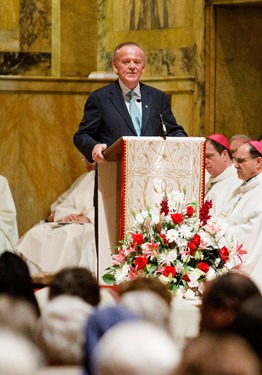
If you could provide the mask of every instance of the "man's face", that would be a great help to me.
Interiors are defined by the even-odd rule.
[[[227,165],[225,163],[226,153],[224,150],[220,155],[209,140],[207,140],[206,145],[206,165],[205,167],[207,171],[212,177],[216,177],[217,176],[224,171]]]
[[[131,45],[129,47],[128,45],[121,48],[117,53],[116,58],[113,62],[113,67],[115,72],[119,77],[124,84],[132,91],[137,85],[144,70],[145,66],[145,56],[143,51],[139,47]]]
[[[238,177],[244,181],[246,181],[253,177],[259,172],[258,169],[258,162],[257,158],[253,159],[251,157],[249,152],[250,146],[249,144],[242,144],[238,149],[236,153],[235,160],[235,166],[237,170],[238,176]]]
[[[230,144],[230,150],[233,158],[235,158],[235,157],[237,150],[240,146],[246,142],[246,140],[242,138],[242,139],[240,138],[238,139],[234,139]]]

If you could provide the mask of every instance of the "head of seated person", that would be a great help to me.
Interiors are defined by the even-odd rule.
[[[133,312],[144,320],[148,321],[157,325],[163,328],[169,332],[171,332],[170,320],[170,316],[171,312],[170,305],[158,294],[150,290],[135,290],[124,293],[119,300],[119,304],[127,308]]]
[[[83,359],[84,337],[84,328],[90,316],[94,311],[94,307],[85,302],[80,297],[65,295],[61,295],[49,301],[43,308],[41,316],[39,319],[36,332],[36,342],[44,355],[46,364],[49,366],[60,366],[64,365],[69,366],[76,366],[81,364]]]
[[[123,322],[111,328],[100,340],[94,352],[93,361],[95,371],[94,373],[98,375],[153,375],[170,375],[176,368],[180,359],[180,350],[171,336],[164,330],[160,327],[150,322],[141,320],[142,321],[135,321]]]
[[[221,333],[205,333],[190,340],[185,346],[179,366],[171,375],[253,375],[257,375],[261,374],[261,367],[258,358],[249,345],[243,338],[237,335]]]
[[[35,333],[37,322],[39,317],[31,303],[22,298],[18,298],[10,295],[5,295],[3,293],[0,297],[0,327],[8,327],[16,332],[21,334],[26,337],[33,342],[35,342]]]
[[[229,143],[230,141],[230,150],[233,158],[235,158],[236,152],[239,147],[243,144],[252,139],[248,136],[244,134],[235,134],[235,135],[231,137]]]
[[[205,284],[202,301],[201,312],[200,331],[203,332],[207,331],[210,332],[218,332],[227,331],[238,315],[241,305],[248,299],[256,295],[260,295],[260,291],[254,282],[247,276],[237,272],[232,271],[225,274],[221,275]]]
[[[166,285],[162,283],[159,279],[155,278],[151,278],[140,276],[138,276],[131,280],[125,282],[119,285],[118,292],[120,297],[126,293],[133,291],[150,291],[155,293],[163,299],[167,304],[167,305],[171,307],[172,301],[172,296]]]
[[[15,297],[21,299],[25,300],[32,305],[35,311],[38,316],[40,315],[40,310],[34,292],[34,287],[27,264],[20,256],[8,251],[6,251],[0,255],[0,295],[3,294]]]
[[[233,164],[232,156],[229,147],[229,143],[226,137],[221,134],[213,134],[208,136],[206,142],[206,162],[205,167],[208,173],[214,178],[221,174],[227,167]]]
[[[62,270],[56,273],[52,279],[49,285],[49,299],[52,299],[60,295],[70,295],[79,297],[89,304],[93,306],[97,306],[100,301],[100,290],[98,282],[91,272],[87,268],[81,267],[69,267]]]
[[[258,356],[260,360],[262,366],[262,344],[261,346],[262,338],[262,295],[255,295],[244,302],[241,306],[238,314],[236,318],[231,327],[232,332],[241,336],[249,343],[255,352]]]
[[[237,170],[238,177],[244,181],[248,181],[262,172],[262,142],[256,141],[248,141],[239,147],[236,153],[236,156],[234,160],[235,166]]]

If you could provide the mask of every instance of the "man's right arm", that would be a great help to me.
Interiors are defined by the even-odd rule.
[[[102,120],[101,116],[101,112],[98,101],[97,101],[95,96],[91,93],[88,98],[84,110],[84,114],[78,129],[73,138],[74,144],[79,151],[85,156],[88,161],[92,163],[94,161],[92,158],[92,152],[94,148],[99,142],[99,128],[101,124]]]

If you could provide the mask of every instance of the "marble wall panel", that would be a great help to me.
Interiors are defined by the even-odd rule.
[[[194,14],[195,5],[193,1],[189,0],[170,0],[166,1],[150,0],[144,1],[132,0],[125,0],[120,3],[115,0],[109,0],[108,2],[100,1],[98,8],[99,19],[98,24],[98,70],[104,70],[109,71],[111,68],[111,54],[115,46],[119,43],[128,40],[132,40],[141,44],[146,51],[148,58],[148,65],[144,75],[150,76],[191,75],[193,71],[193,64],[196,50],[193,32]]]
[[[47,76],[51,75],[51,53],[41,53],[19,52],[0,52],[0,75],[10,75],[33,76]]]
[[[20,0],[20,50],[23,52],[51,52],[51,0]]]
[[[70,76],[68,77],[79,76],[86,77],[93,71],[97,70],[97,10],[96,1],[76,0],[61,0],[60,21],[60,70],[60,76]]]
[[[39,94],[22,92],[18,94],[0,94],[1,107],[5,108],[3,113],[1,109],[1,122],[6,126],[0,128],[1,150],[1,174],[8,178],[16,204],[18,215],[18,222],[20,235],[40,220],[46,218],[49,212],[49,206],[60,194],[68,188],[76,177],[84,172],[84,165],[82,161],[82,156],[74,147],[72,138],[81,118],[86,95],[78,95],[37,93]]]
[[[216,58],[216,76],[215,95],[216,99],[215,110],[215,132],[220,132],[224,133],[229,137],[238,133],[244,133],[255,139],[261,134],[262,130],[261,120],[262,116],[261,96],[262,94],[262,56],[261,52],[262,48],[261,28],[262,12],[262,7],[238,7],[220,7],[217,9]]]
[[[19,0],[1,0],[0,9],[0,51],[19,51]]]

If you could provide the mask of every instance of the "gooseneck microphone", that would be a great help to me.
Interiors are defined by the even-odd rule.
[[[162,113],[160,112],[159,114],[161,126],[160,129],[160,133],[159,135],[165,140],[166,140],[167,132],[166,127],[164,123]],[[135,100],[139,103],[141,103],[141,102],[146,104],[156,109],[158,109],[157,107],[153,105],[149,102],[142,100],[142,98],[139,98]]]

